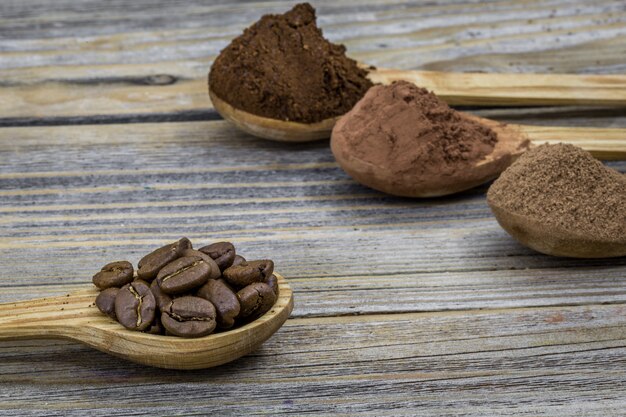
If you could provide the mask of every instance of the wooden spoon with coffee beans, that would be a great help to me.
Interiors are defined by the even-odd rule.
[[[576,105],[626,106],[626,75],[524,74],[452,73],[426,71],[405,71],[378,68],[370,71],[368,77],[372,82],[386,85],[399,80],[405,80],[432,91],[450,105],[501,106]],[[223,118],[231,122],[240,129],[255,136],[276,141],[293,142],[304,142],[328,138],[334,125],[339,117],[328,119],[315,123],[304,123],[274,119],[255,115],[233,107],[209,90],[209,95],[215,108]]]
[[[293,297],[291,288],[282,276],[274,272],[278,279],[279,296],[272,309],[256,320],[237,328],[199,338],[188,339],[176,337],[156,335],[128,330],[117,322],[102,314],[94,304],[98,292],[96,288],[65,295],[18,302],[0,304],[0,340],[31,339],[67,339],[77,341],[109,354],[138,363],[156,367],[174,369],[199,369],[212,367],[232,361],[255,350],[284,324],[293,309]]]

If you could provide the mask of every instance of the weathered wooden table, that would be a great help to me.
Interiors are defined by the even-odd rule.
[[[560,259],[539,255],[517,244],[497,225],[484,200],[485,187],[452,197],[417,201],[389,197],[357,185],[336,166],[326,141],[301,145],[286,145],[254,139],[233,129],[213,111],[206,93],[206,72],[218,51],[263,13],[285,11],[288,2],[169,1],[3,0],[0,11],[0,302],[71,292],[89,285],[94,270],[111,259],[137,259],[149,249],[184,235],[201,242],[230,239],[250,258],[271,256],[294,288],[296,305],[291,319],[256,353],[215,369],[187,372],[145,368],[67,341],[0,341],[0,415],[88,416],[194,414],[229,415],[332,414],[389,415],[624,415],[626,408],[626,259],[600,260]],[[316,1],[325,35],[347,45],[350,55],[373,65],[455,71],[617,73],[626,71],[626,9],[623,1],[505,0],[480,3],[473,1],[332,1]],[[626,110],[607,108],[472,109],[476,114],[508,121],[539,124],[626,127]],[[609,164],[625,172],[624,161]]]

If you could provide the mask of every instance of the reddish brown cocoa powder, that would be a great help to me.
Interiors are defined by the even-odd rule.
[[[458,177],[464,175],[479,161],[492,152],[497,140],[497,134],[488,127],[468,119],[427,90],[405,81],[399,81],[387,86],[378,85],[371,88],[360,102],[340,120],[333,131],[332,145],[335,156],[342,155],[357,159],[370,166],[382,169],[389,174],[389,183],[374,183],[365,185],[396,195],[410,195],[399,179],[396,185],[393,178],[414,178],[427,183],[436,183],[445,177]]]
[[[540,223],[579,233],[581,236],[626,244],[626,176],[605,166],[585,151],[575,146],[564,144],[541,145],[526,152],[493,183],[488,192],[489,203],[514,213],[532,218]]]
[[[373,84],[366,78],[367,71],[359,68],[355,61],[346,57],[344,46],[331,43],[324,38],[322,32],[316,25],[315,9],[307,3],[297,5],[290,11],[281,15],[266,15],[246,30],[221,52],[212,65],[209,77],[209,87],[214,94],[234,107],[256,115],[277,119],[311,123],[342,115],[352,108]]]

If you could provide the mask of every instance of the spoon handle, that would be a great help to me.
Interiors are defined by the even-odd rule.
[[[535,126],[527,125],[517,125],[528,137],[535,145],[546,143],[568,143],[582,148],[588,151],[596,158],[606,160],[626,160],[626,129],[594,128],[570,127]]]
[[[82,326],[101,315],[96,307],[92,306],[96,295],[91,290],[67,295],[0,304],[0,340],[44,338],[73,338],[79,334]]]
[[[626,74],[606,75],[546,74],[512,73],[453,73],[430,71],[407,71],[379,68],[370,72],[369,78],[376,83],[388,84],[397,80],[407,80],[430,90],[451,105],[527,106],[548,105],[593,105],[626,106]]]

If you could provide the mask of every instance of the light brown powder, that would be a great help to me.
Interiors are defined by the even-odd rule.
[[[509,211],[532,218],[543,224],[554,226],[611,242],[622,242],[626,244],[626,176],[605,166],[585,151],[575,146],[563,144],[541,145],[526,152],[493,183],[488,192],[488,199],[490,203]]]

